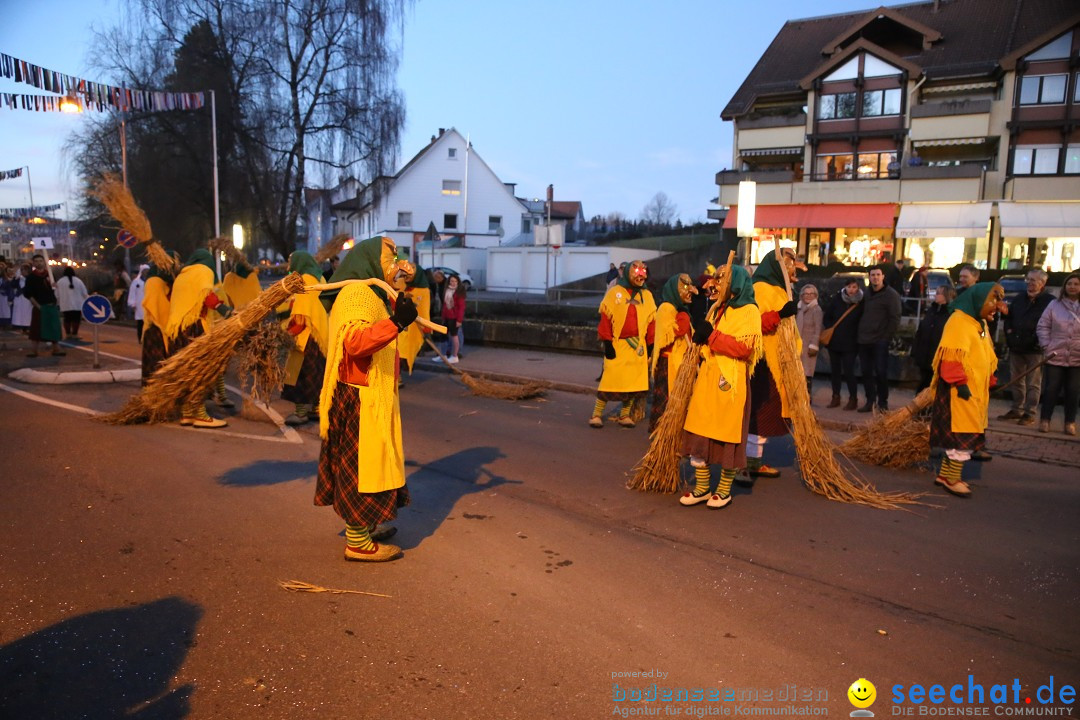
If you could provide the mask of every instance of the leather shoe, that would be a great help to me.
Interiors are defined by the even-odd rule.
[[[1036,421],[1034,416],[1030,414],[1025,413],[1017,422],[1018,425],[1025,426],[1029,426],[1034,425]]]
[[[748,466],[747,471],[751,477],[760,477],[775,478],[780,477],[780,471],[766,464],[762,463],[761,464]]]
[[[857,396],[851,396],[848,401],[844,408],[845,411],[852,411],[857,409],[858,405]]]
[[[835,408],[841,406],[841,399],[839,395],[833,395],[831,400],[827,407],[828,408]]]
[[[857,412],[862,413],[868,413],[874,411],[874,404],[869,402],[868,402],[859,408]]]
[[[971,494],[971,490],[967,483],[961,480],[954,483],[949,483],[947,479],[938,476],[934,482],[939,485],[949,492],[959,497],[969,497]]]
[[[998,416],[997,417],[998,420],[1018,420],[1023,418],[1025,414],[1024,414],[1013,409],[1011,409],[1005,413]]]
[[[346,560],[351,561],[382,562],[392,560],[401,555],[401,548],[395,545],[375,543],[373,549],[369,551],[364,551],[346,546],[344,556]]]

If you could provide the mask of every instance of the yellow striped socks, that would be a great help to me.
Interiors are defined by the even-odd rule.
[[[731,490],[736,471],[734,468],[730,469],[725,468],[721,470],[721,477],[717,487],[717,494],[724,499],[730,495]]]
[[[942,460],[939,472],[939,476],[945,479],[951,484],[958,482],[961,478],[963,465],[963,461],[956,461],[944,456]]]
[[[376,545],[371,538],[369,528],[363,525],[358,525],[346,524],[346,542],[348,547],[355,550],[371,551]]]
[[[708,493],[710,487],[711,475],[709,466],[694,467],[695,477],[695,486],[693,494],[699,497]]]

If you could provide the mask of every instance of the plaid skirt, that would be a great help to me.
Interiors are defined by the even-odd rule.
[[[309,338],[306,345],[302,362],[295,385],[284,385],[281,395],[282,399],[295,403],[308,404],[318,407],[326,364],[326,360],[317,343],[313,338]]]
[[[745,452],[751,411],[751,397],[749,392],[743,409],[742,439],[740,443],[731,443],[719,441],[683,430],[682,435],[682,455],[702,458],[710,465],[718,465],[725,469],[742,468],[746,466],[746,456]],[[744,376],[743,383],[747,380]]]
[[[751,406],[749,432],[762,437],[773,437],[787,435],[789,431],[788,426],[782,416],[782,403],[780,394],[766,361],[763,357],[756,365],[754,374],[750,381]]]
[[[151,324],[144,328],[142,338],[142,383],[144,387],[150,377],[168,356],[162,332],[158,326]]]
[[[939,381],[931,410],[931,418],[929,443],[931,448],[959,450],[973,452],[985,449],[985,433],[959,433],[951,431],[951,408],[950,385]]]
[[[179,332],[177,336],[172,342],[172,347],[169,354],[175,354],[188,345],[194,340],[204,334],[204,329],[201,321],[196,321]]]
[[[666,408],[669,396],[668,379],[668,358],[661,356],[657,363],[652,389],[650,393],[651,406],[649,416],[649,423],[648,430],[650,434],[655,430]]]
[[[332,506],[345,523],[370,527],[394,519],[398,508],[410,504],[408,486],[375,493],[363,493],[359,491],[358,455],[360,418],[360,398],[355,388],[339,381],[334,393],[328,419],[329,427],[321,449],[314,502],[316,506]]]
[[[628,402],[635,401],[639,399],[645,400],[647,391],[634,391],[636,392],[621,391],[617,392],[613,391],[600,391],[598,390],[596,394],[597,399],[607,402],[611,401]]]

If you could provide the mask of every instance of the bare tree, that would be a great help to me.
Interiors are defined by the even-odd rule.
[[[656,193],[643,209],[641,215],[641,219],[648,225],[654,227],[669,227],[677,215],[677,207],[663,191]]]

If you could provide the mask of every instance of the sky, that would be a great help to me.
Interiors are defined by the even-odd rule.
[[[421,150],[439,129],[453,127],[471,139],[474,150],[504,182],[516,183],[518,196],[542,198],[552,183],[556,200],[580,200],[586,217],[617,212],[635,220],[658,191],[666,194],[684,223],[704,220],[716,194],[715,173],[732,165],[732,124],[721,120],[720,113],[786,20],[871,9],[882,3],[867,0],[758,0],[748,3],[741,0],[549,0],[543,4],[507,0],[417,0],[406,12],[400,38],[403,50],[397,81],[405,97],[407,121],[399,153],[399,167]],[[90,27],[107,28],[120,16],[120,0],[4,0],[4,22],[0,24],[0,51],[55,71],[107,83],[110,79],[89,75],[87,61],[94,51]],[[59,217],[75,211],[78,189],[60,149],[84,116],[0,109],[0,171],[29,166],[30,187],[25,177],[0,181],[0,208],[29,207],[31,187],[34,205],[66,204]],[[0,92],[37,93],[31,86],[0,79]]]

